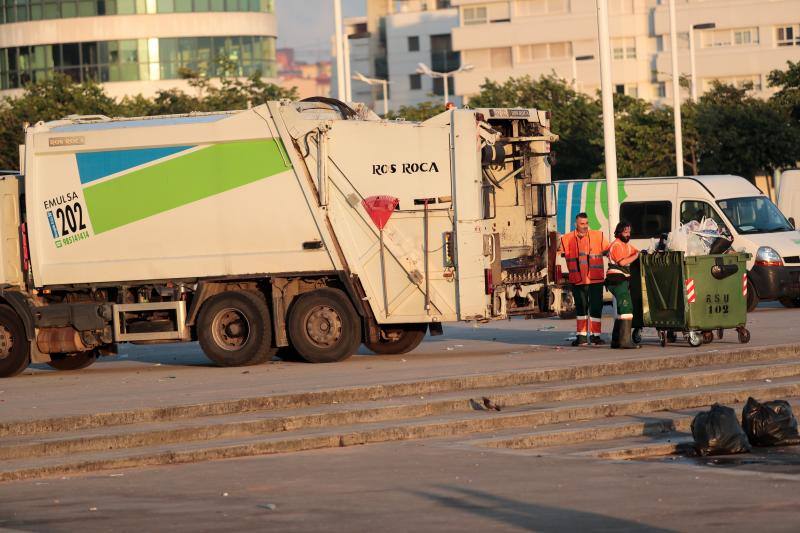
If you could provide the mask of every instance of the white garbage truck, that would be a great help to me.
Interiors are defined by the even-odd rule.
[[[291,350],[309,362],[335,362],[352,355],[361,343],[378,354],[404,353],[415,348],[427,332],[441,334],[444,321],[480,321],[558,311],[560,291],[551,282],[555,237],[554,201],[550,173],[550,143],[558,139],[549,129],[549,113],[530,109],[450,110],[422,123],[382,120],[362,105],[320,98],[299,102],[271,102],[244,111],[118,119],[101,116],[75,116],[27,127],[19,175],[0,176],[0,266],[0,376],[17,375],[33,361],[64,370],[84,368],[99,356],[114,354],[119,343],[162,343],[197,341],[210,360],[225,366],[260,364],[280,350]]]

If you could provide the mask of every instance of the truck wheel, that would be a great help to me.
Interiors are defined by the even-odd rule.
[[[23,323],[11,307],[4,305],[0,305],[0,377],[9,377],[17,375],[26,369],[30,363],[30,350]]]
[[[800,307],[800,298],[794,297],[796,298],[788,297],[784,297],[779,299],[780,303],[787,308],[795,308]]]
[[[428,326],[426,322],[421,324],[399,324],[386,326],[382,329],[387,330],[398,336],[393,340],[379,340],[377,343],[365,342],[365,346],[374,353],[382,355],[398,355],[407,353],[413,350],[421,343],[425,336]]]
[[[271,319],[269,310],[263,297],[252,291],[227,291],[211,297],[201,308],[197,321],[198,340],[202,349],[208,358],[220,366],[243,366],[263,363],[273,356],[274,350],[271,346],[272,336]]]
[[[47,363],[49,366],[57,370],[68,371],[80,370],[89,366],[95,362],[97,358],[97,352],[93,350],[91,351],[80,352],[73,354],[66,354],[62,353],[50,355],[51,361]]]
[[[313,363],[325,363],[341,361],[351,356],[356,350],[361,341],[361,326],[359,318],[348,298],[342,291],[331,288],[322,288],[300,295],[295,301],[289,311],[287,326],[291,344],[306,361]]]
[[[758,305],[760,300],[752,283],[748,276],[747,285],[747,312],[751,312],[755,310]]]

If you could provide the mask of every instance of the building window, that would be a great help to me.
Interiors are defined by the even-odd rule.
[[[431,69],[437,72],[448,72],[459,69],[460,63],[460,53],[452,50],[452,36],[449,34],[430,35],[431,65]]]
[[[156,79],[179,79],[179,69],[185,67],[215,78],[224,73],[219,70],[221,58],[233,61],[233,68],[224,74],[236,76],[247,76],[260,72],[263,76],[272,77],[276,76],[275,53],[275,39],[271,37],[253,36],[234,36],[230,37],[199,37],[127,40],[71,43],[0,49],[0,90],[18,88],[29,82],[52,78],[55,73],[61,73],[78,82],[92,80],[99,82],[132,81]]]
[[[615,84],[614,89],[616,94],[625,94],[625,85],[623,84]]]
[[[706,48],[713,47],[744,46],[751,45],[759,43],[759,37],[758,28],[753,27],[751,28],[725,29],[720,30],[706,31],[702,32],[702,46]]]
[[[231,12],[257,12],[274,13],[274,0],[157,0],[153,2],[138,0],[6,0],[0,3],[0,23],[6,23],[66,18],[113,15],[157,13],[226,11]]]
[[[666,89],[666,83],[664,82],[658,82],[657,87],[657,96],[660,98],[664,98],[667,96]]]
[[[518,47],[519,61],[524,63],[542,60],[565,58],[570,57],[572,47],[570,42],[561,42],[559,43],[548,43],[524,45]]]
[[[783,26],[776,28],[776,42],[777,46],[800,46],[800,24]]]
[[[462,51],[465,64],[473,65],[477,69],[487,69],[491,68],[491,53],[489,49],[477,49],[473,50],[466,50]]]
[[[762,89],[761,75],[758,74],[750,75],[716,78],[710,78],[702,80],[703,90],[706,91],[711,90],[715,81],[724,84],[733,86],[739,89],[745,89],[757,91],[761,91]]]
[[[512,66],[512,51],[511,47],[504,47],[502,48],[495,48],[491,49],[491,68],[508,68]]]
[[[623,38],[612,39],[612,50],[613,58],[618,60],[625,59],[634,59],[637,57],[636,50],[636,42],[634,37],[627,37]]]
[[[409,77],[409,84],[410,90],[421,90],[422,88],[421,74],[410,74]]]
[[[463,25],[484,24],[488,22],[488,10],[486,6],[475,6],[473,7],[466,7],[462,8],[462,21]]]
[[[518,16],[528,16],[546,14],[563,13],[567,11],[567,0],[517,0],[515,4],[515,14]]]
[[[420,50],[420,40],[418,36],[409,36],[408,39],[408,51],[411,52],[415,52]]]

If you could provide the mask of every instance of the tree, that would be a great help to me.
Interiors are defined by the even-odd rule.
[[[573,90],[566,81],[552,75],[540,77],[536,82],[529,76],[509,79],[502,83],[486,80],[482,86],[480,94],[470,99],[470,107],[516,107],[535,108],[551,112],[551,130],[560,136],[559,142],[552,147],[557,154],[557,163],[553,168],[553,179],[570,179],[587,178],[597,171],[603,160],[602,129],[601,106],[597,100]]]
[[[427,101],[413,106],[402,106],[396,111],[391,111],[387,114],[386,118],[390,120],[401,119],[419,122],[424,121],[440,113],[444,112],[444,108],[440,103]]]
[[[149,116],[207,111],[245,109],[271,100],[294,99],[298,97],[296,88],[286,89],[263,80],[259,71],[244,79],[236,77],[237,70],[235,62],[226,59],[220,62],[221,77],[217,80],[212,80],[192,70],[183,70],[182,75],[198,93],[194,96],[177,89],[159,91],[153,99],[140,95],[128,96],[118,101],[106,94],[100,85],[92,81],[76,84],[71,78],[58,73],[51,79],[26,85],[22,96],[5,98],[0,101],[0,169],[18,169],[18,146],[24,142],[23,125],[60,119],[72,115],[105,115],[111,117]]]
[[[794,164],[798,158],[797,138],[791,119],[785,108],[770,101],[760,100],[747,95],[749,87],[741,88],[714,82],[712,89],[701,97],[696,108],[694,123],[699,139],[699,171],[704,174],[735,174],[753,180],[755,176],[763,172],[772,173],[775,169]]]
[[[674,134],[672,109],[668,107],[657,108],[644,100],[618,94],[614,98],[618,173],[620,177],[659,176],[669,176],[675,173]],[[602,168],[595,177],[604,177]]]
[[[120,109],[116,101],[105,94],[99,86],[92,82],[76,84],[65,75],[57,74],[51,79],[26,86],[24,94],[17,98],[4,98],[0,104],[0,164],[1,169],[18,169],[18,146],[24,143],[23,125],[60,119],[72,114],[87,115],[100,115],[114,116],[119,114]]]

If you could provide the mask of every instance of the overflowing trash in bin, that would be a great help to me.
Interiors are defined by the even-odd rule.
[[[736,329],[740,343],[750,342],[750,331],[746,328],[747,314],[747,272],[746,265],[749,255],[744,253],[734,253],[699,255],[690,255],[682,251],[665,251],[642,255],[632,269],[631,291],[634,295],[634,328],[653,327],[657,329],[661,346],[677,341],[679,333],[694,347],[713,341],[715,332],[718,339],[722,339],[725,329]]]

